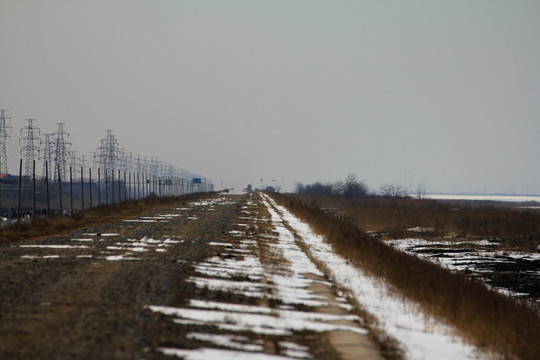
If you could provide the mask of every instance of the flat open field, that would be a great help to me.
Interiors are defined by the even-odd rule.
[[[40,237],[33,235],[17,240],[14,232],[0,243],[0,359],[59,359],[66,358],[125,359],[167,359],[177,357],[189,359],[381,359],[422,358],[455,359],[508,358],[520,353],[524,359],[531,358],[527,338],[520,327],[526,320],[511,326],[505,317],[527,319],[536,327],[537,314],[498,293],[494,295],[482,285],[467,282],[462,291],[454,291],[454,276],[437,264],[416,263],[399,250],[393,252],[385,243],[397,247],[405,244],[390,234],[428,234],[422,227],[366,233],[335,215],[340,211],[333,207],[331,216],[310,204],[307,209],[317,215],[311,219],[300,217],[304,206],[277,195],[252,193],[244,195],[206,195],[176,199],[145,211],[137,204],[127,205],[126,216],[114,215],[109,208],[102,219],[116,218],[113,223],[80,227],[61,235]],[[501,314],[472,309],[476,322],[461,307],[488,296]],[[465,272],[480,274],[471,262],[466,269],[448,267],[457,277],[460,290]],[[457,319],[439,311],[439,305],[450,306]],[[79,217],[95,223],[101,218],[92,214]],[[498,318],[488,328],[484,316]],[[462,298],[450,299],[448,293],[461,294]],[[534,337],[534,327],[525,332]],[[483,242],[477,246],[492,246]]]

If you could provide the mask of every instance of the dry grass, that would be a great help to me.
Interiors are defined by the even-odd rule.
[[[306,201],[296,196],[275,194],[274,198],[286,206],[294,213],[312,225],[315,231],[325,236],[332,244],[338,253],[375,275],[383,277],[401,291],[405,296],[418,302],[428,311],[456,327],[470,341],[481,346],[486,346],[500,352],[508,358],[537,359],[540,352],[540,326],[540,317],[536,310],[524,303],[519,303],[508,297],[489,290],[480,282],[467,278],[464,274],[454,273],[439,266],[395,250],[361,231],[355,223],[344,217],[328,215],[313,201]]]
[[[83,227],[108,224],[122,220],[129,217],[139,216],[159,207],[174,204],[180,204],[197,199],[211,196],[211,193],[199,193],[186,195],[170,197],[154,197],[137,200],[128,201],[113,205],[93,208],[79,212],[72,216],[62,216],[35,218],[33,222],[29,223],[11,225],[0,229],[0,243],[7,243],[30,238],[63,234]]]
[[[540,243],[540,212],[532,210],[513,208],[491,205],[483,203],[479,205],[469,202],[447,203],[434,200],[406,198],[395,199],[380,197],[369,197],[351,200],[317,196],[301,197],[315,202],[324,208],[332,208],[348,218],[364,231],[386,232],[393,238],[413,235],[405,230],[416,227],[433,229],[434,234],[441,236],[478,236],[501,239],[504,247],[528,252],[535,251]]]

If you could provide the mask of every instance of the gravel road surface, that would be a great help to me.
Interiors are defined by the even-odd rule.
[[[380,358],[378,347],[369,339],[369,331],[361,326],[362,320],[343,296],[324,276],[295,243],[294,236],[268,212],[268,206],[258,194],[217,196],[154,210],[143,216],[108,225],[84,228],[67,235],[32,239],[0,246],[0,359],[166,359],[182,357],[189,359],[270,359],[303,358],[335,359]]]

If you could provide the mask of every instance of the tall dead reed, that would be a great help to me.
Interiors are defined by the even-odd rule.
[[[504,355],[508,358],[537,359],[540,352],[540,316],[531,306],[490,290],[478,281],[470,279],[459,273],[454,273],[437,265],[393,249],[362,231],[347,217],[330,215],[322,210],[315,201],[307,201],[293,195],[273,194],[275,199],[312,226],[316,232],[325,236],[337,252],[372,274],[383,278],[398,289],[404,296],[417,302],[434,315],[454,326],[470,341],[480,346],[486,346]]]
[[[450,203],[427,199],[399,198],[390,198],[375,196],[358,199],[348,199],[317,196],[302,196],[302,198],[314,201],[322,207],[335,209],[346,216],[362,230],[369,231],[388,232],[390,237],[407,236],[407,229],[416,227],[429,228],[434,234],[442,236],[480,236],[494,238],[500,238],[504,247],[525,251],[535,251],[540,243],[540,211],[502,206],[487,203],[463,202]]]

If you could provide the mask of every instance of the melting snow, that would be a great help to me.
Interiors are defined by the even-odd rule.
[[[406,354],[406,358],[419,359],[476,359],[480,357],[475,347],[463,343],[451,328],[445,325],[423,313],[420,307],[413,303],[393,294],[386,283],[369,276],[361,270],[349,265],[342,257],[338,256],[322,237],[312,232],[309,226],[294,216],[285,208],[276,204],[272,199],[264,195],[265,202],[273,218],[280,216],[269,204],[270,203],[282,214],[281,216],[297,233],[308,245],[312,255],[327,266],[331,275],[340,286],[349,289],[361,306],[376,317],[386,333],[398,340]]]
[[[295,331],[313,331],[320,332],[344,330],[351,331],[361,334],[367,334],[366,329],[350,326],[327,323],[322,321],[353,320],[357,318],[353,315],[344,315],[344,316],[310,312],[279,310],[274,314],[259,314],[216,310],[166,307],[164,306],[148,306],[150,310],[172,316],[176,316],[185,320],[193,320],[199,322],[203,322],[217,326],[218,328],[236,331],[250,331],[257,334],[290,336]]]
[[[89,247],[85,245],[57,245],[35,244],[33,245],[21,245],[18,247],[25,248],[40,248],[59,249],[86,249]]]
[[[233,359],[238,360],[281,360],[288,359],[290,358],[280,356],[261,353],[255,353],[218,349],[204,348],[192,350],[177,349],[171,348],[158,348],[163,354],[180,357],[184,357],[190,360],[206,360],[210,359],[215,360]]]
[[[247,351],[254,352],[261,352],[265,349],[261,341],[257,341],[262,344],[253,344],[250,339],[244,336],[224,335],[217,334],[195,333],[189,333],[185,338],[192,339],[203,341],[210,342],[216,345],[231,348],[237,350]]]

